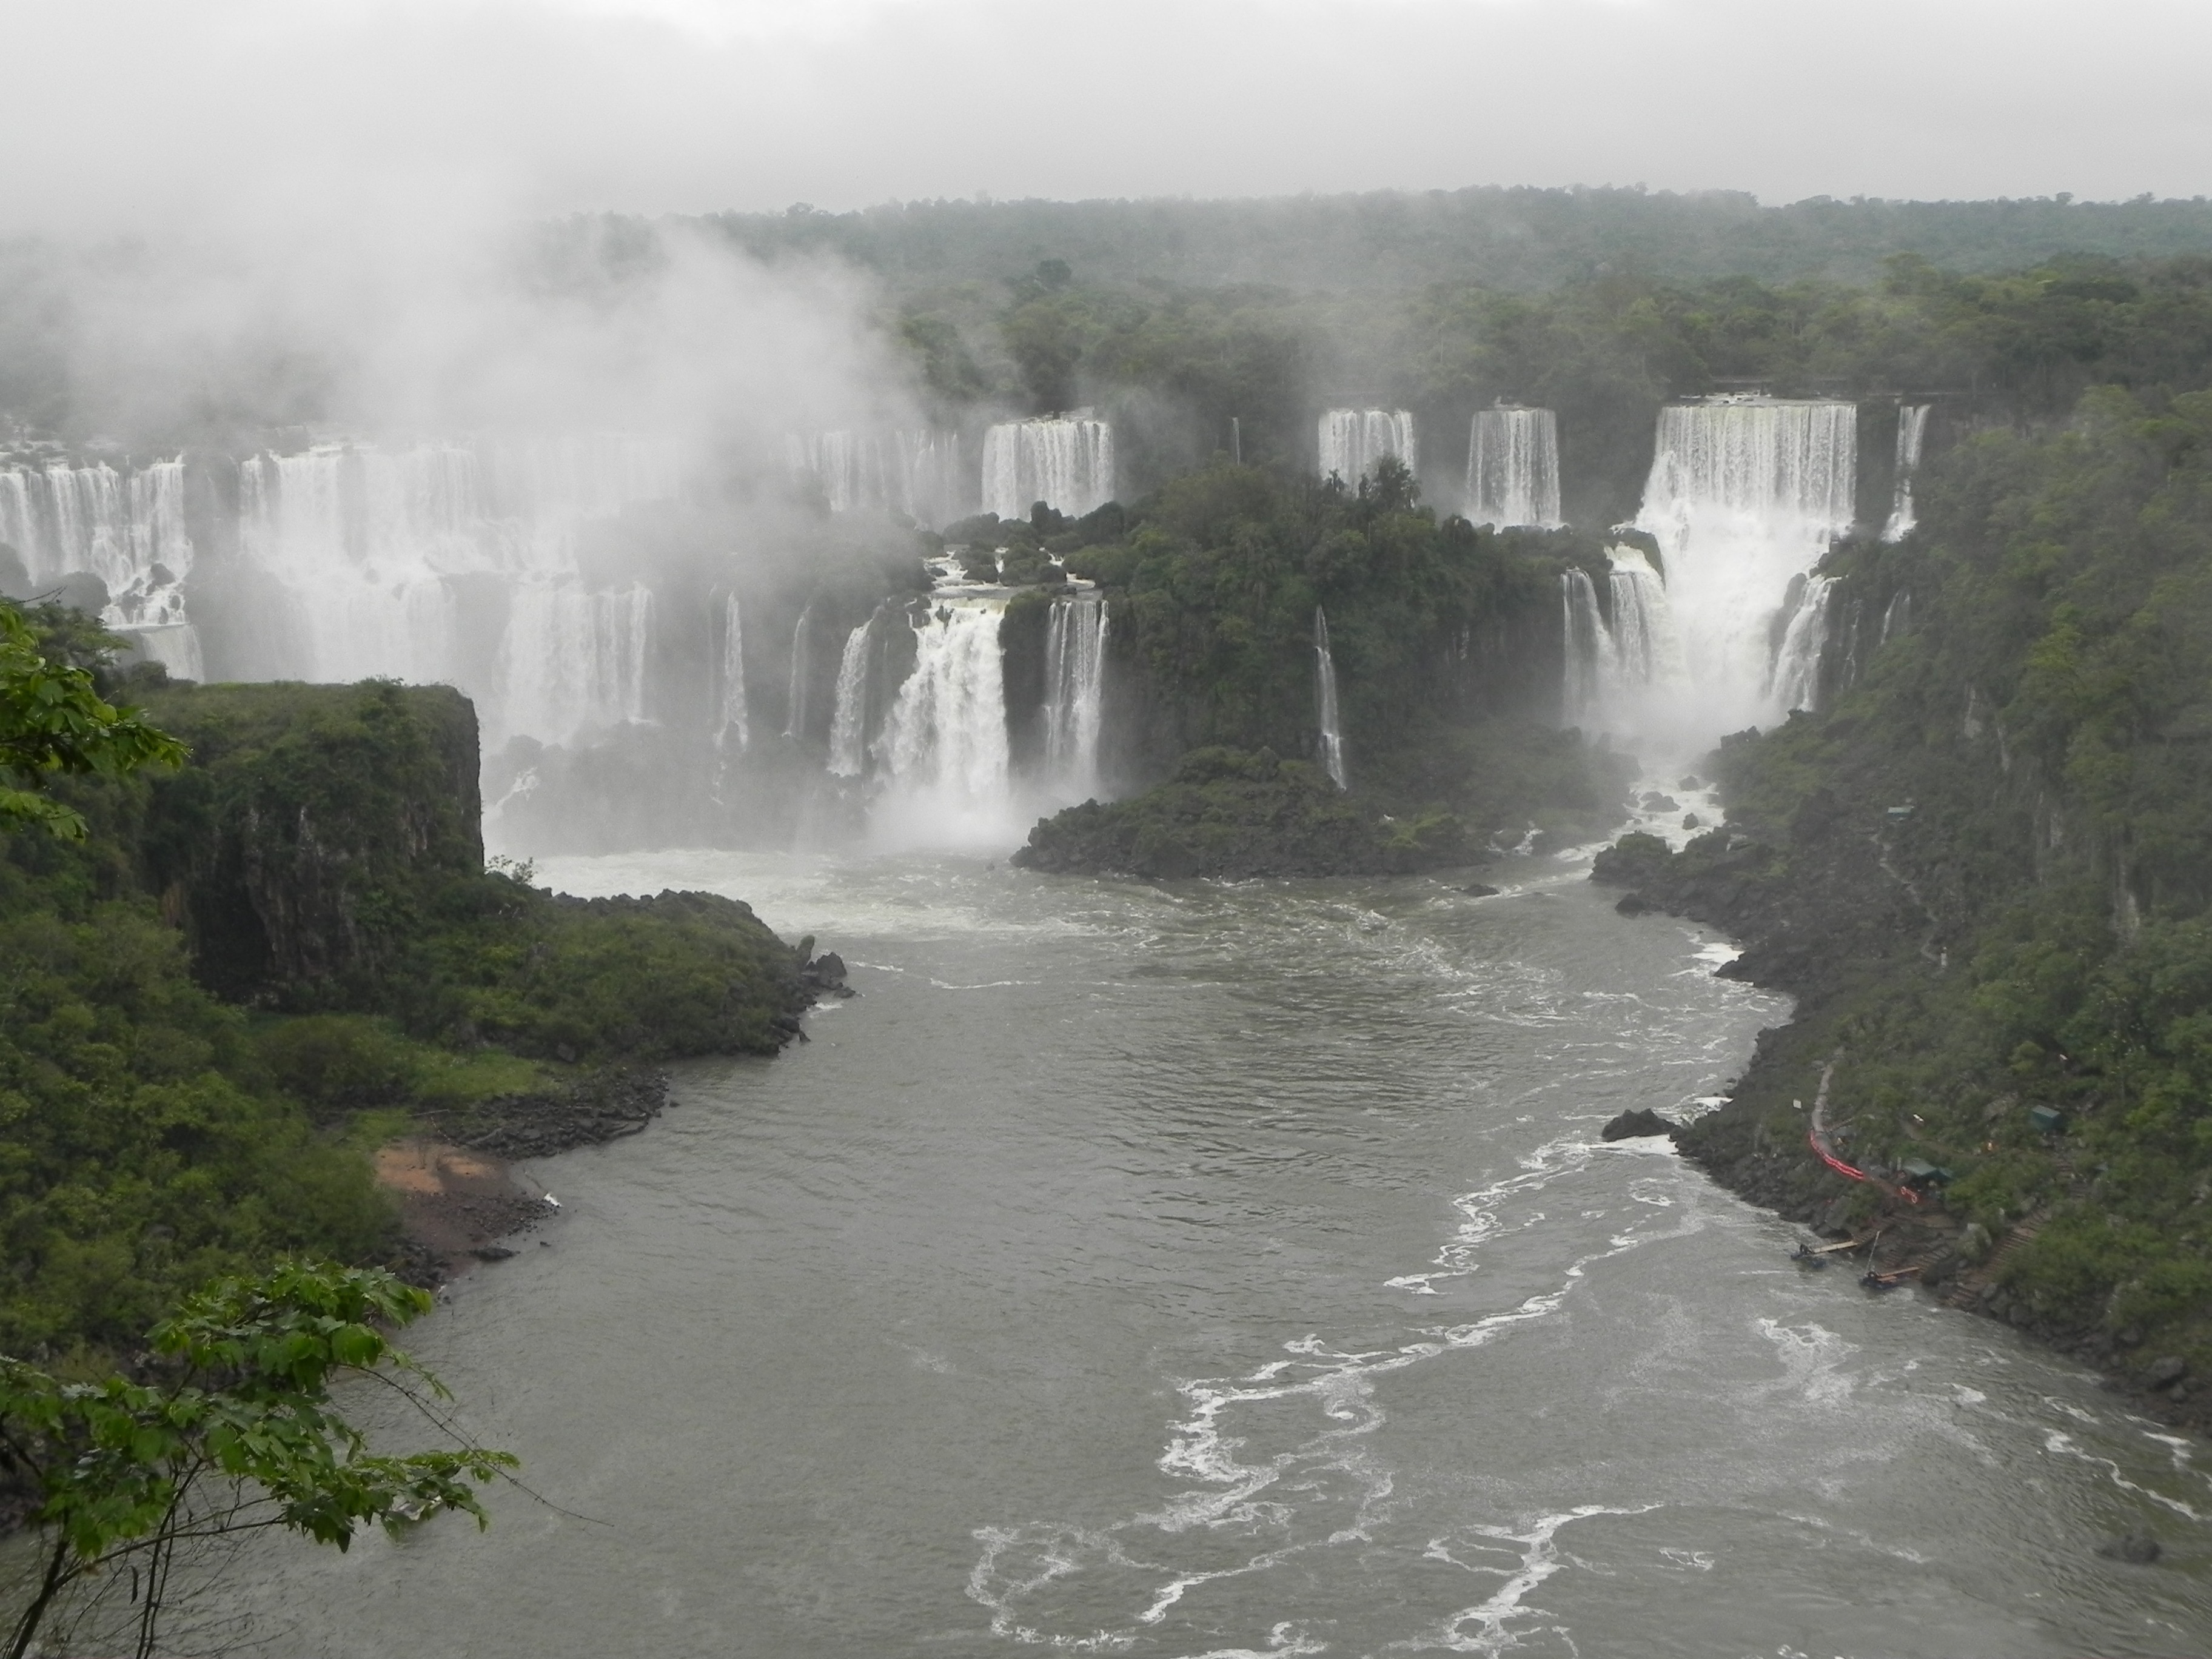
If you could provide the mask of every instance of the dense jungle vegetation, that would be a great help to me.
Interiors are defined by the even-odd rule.
[[[1603,568],[1602,543],[1578,533],[1480,529],[1422,506],[1413,477],[1392,459],[1358,489],[1218,460],[1126,510],[1113,506],[1076,523],[1041,513],[1030,526],[973,525],[955,532],[1012,545],[1008,566],[1048,553],[1103,586],[1113,608],[1107,648],[1118,664],[1109,766],[1129,777],[1174,776],[1164,792],[1080,817],[1067,814],[1041,830],[1030,857],[1045,867],[1115,867],[1146,874],[1413,868],[1480,860],[1498,834],[1593,835],[1617,822],[1628,762],[1557,727],[1559,574],[1571,563]],[[1328,800],[1314,754],[1317,617],[1326,614],[1353,800]],[[1040,659],[1044,608],[1014,606],[1008,617],[1010,687],[1019,691],[1021,665]]]
[[[1831,560],[1862,663],[1822,712],[1726,744],[1718,757],[1729,823],[1674,857],[1637,848],[1662,892],[1707,887],[1714,915],[1750,921],[1776,979],[1802,994],[1798,1019],[1766,1044],[1734,1105],[1685,1137],[1693,1150],[1727,1159],[1750,1146],[1802,1146],[1803,1113],[1823,1063],[1838,1056],[1831,1120],[1850,1124],[1856,1155],[1894,1166],[1916,1158],[1954,1172],[1948,1200],[1994,1237],[2031,1218],[2041,1230],[2004,1261],[2001,1311],[2130,1367],[2173,1356],[2212,1376],[2212,391],[2145,394],[2094,391],[2063,431],[1978,434],[1930,469],[1923,531],[1899,547],[1847,546]],[[1875,650],[1873,620],[1887,615],[1893,636]],[[1837,1187],[1808,1168],[1806,1188]]]
[[[485,871],[478,828],[474,713],[454,692],[391,685],[178,687],[143,669],[116,674],[109,641],[78,615],[49,607],[32,617],[48,658],[94,667],[107,696],[143,699],[150,720],[194,750],[181,770],[58,781],[53,793],[86,822],[82,841],[25,830],[0,838],[0,1352],[52,1355],[131,1343],[182,1292],[220,1273],[258,1270],[284,1250],[363,1262],[392,1249],[392,1215],[371,1182],[368,1153],[391,1133],[556,1100],[602,1064],[710,1052],[774,1052],[802,1000],[795,956],[738,903],[696,894],[587,904],[530,887],[525,872]]]

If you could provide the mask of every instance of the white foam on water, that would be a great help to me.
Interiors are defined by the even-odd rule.
[[[2144,1498],[2189,1519],[2201,1521],[2206,1518],[2205,1514],[2186,1502],[2128,1480],[2115,1460],[2088,1451],[2079,1445],[2069,1433],[2052,1429],[2045,1433],[2044,1443],[2045,1452],[2055,1456],[2069,1457],[2104,1470],[2113,1485]]]
[[[1504,1580],[1496,1593],[1481,1602],[1449,1615],[1440,1626],[1410,1641],[1389,1644],[1389,1650],[1442,1648],[1449,1651],[1495,1655],[1521,1645],[1522,1635],[1507,1627],[1514,1621],[1556,1616],[1525,1603],[1529,1594],[1566,1565],[1557,1547],[1557,1534],[1571,1522],[1598,1516],[1631,1516],[1648,1513],[1661,1506],[1655,1504],[1623,1508],[1592,1504],[1538,1517],[1522,1532],[1501,1526],[1476,1525],[1432,1540],[1424,1553],[1427,1559],[1444,1561],[1474,1574],[1497,1574]],[[1452,1551],[1457,1548],[1495,1552],[1508,1558],[1510,1565],[1462,1559]],[[1553,1632],[1567,1638],[1565,1627],[1554,1625]]]

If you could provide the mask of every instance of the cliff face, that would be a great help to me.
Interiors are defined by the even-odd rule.
[[[204,982],[227,998],[255,997],[359,981],[389,969],[439,886],[483,869],[477,729],[472,706],[455,690],[371,683],[356,686],[226,686],[167,690],[151,705],[155,720],[193,746],[193,765],[150,786],[142,837],[149,883],[172,919],[185,925]]]

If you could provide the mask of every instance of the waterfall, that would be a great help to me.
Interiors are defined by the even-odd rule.
[[[874,434],[840,429],[787,437],[787,457],[793,473],[811,477],[821,488],[832,513],[883,507],[888,500],[882,442]]]
[[[1048,630],[1046,670],[1046,769],[1053,785],[1080,799],[1094,796],[1098,787],[1098,746],[1103,719],[1105,646],[1109,624],[1108,602],[1097,595],[1079,594],[1054,600]]]
[[[1917,526],[1911,483],[1920,462],[1931,404],[1899,405],[1895,453],[1895,477],[1893,509],[1880,538],[1886,544],[1899,541]]]
[[[739,598],[733,591],[725,597],[720,665],[720,714],[716,738],[717,746],[733,745],[738,753],[744,753],[750,746],[750,730],[744,660],[742,615]]]
[[[866,763],[866,732],[867,719],[869,651],[872,618],[851,629],[842,653],[836,684],[828,769],[834,775],[850,778],[861,776]]]
[[[803,741],[805,736],[811,659],[810,644],[812,604],[811,599],[802,609],[794,624],[787,695],[787,724],[781,735],[786,739]]]
[[[1795,605],[1788,610],[1782,638],[1776,650],[1770,696],[1774,706],[1785,712],[1796,709],[1814,710],[1817,705],[1819,672],[1829,631],[1830,596],[1834,585],[1833,580],[1814,574],[1795,587]]]
[[[1317,714],[1322,762],[1330,778],[1340,790],[1348,787],[1340,718],[1337,681],[1324,611],[1317,606],[1315,619],[1315,642],[1317,663]]]
[[[187,615],[184,584],[191,574],[195,553],[184,521],[184,462],[173,459],[119,471],[102,461],[78,467],[64,461],[0,469],[0,541],[16,549],[33,594],[51,589],[71,575],[90,575],[100,580],[108,596],[100,619],[107,629],[136,640],[144,655],[189,679],[204,678],[197,633]]]
[[[1688,668],[1671,714],[1705,734],[1774,718],[1774,641],[1769,628],[1794,579],[1807,576],[1852,518],[1856,478],[1856,409],[1846,403],[1735,398],[1662,410],[1653,464],[1636,526],[1654,536],[1663,556],[1664,584],[1680,659]]]
[[[909,617],[916,644],[916,664],[895,698],[875,748],[878,762],[896,788],[914,800],[959,815],[999,812],[1006,805],[1009,753],[1000,629],[1006,598],[969,595],[953,597],[940,591]]]
[[[611,592],[589,592],[570,584],[534,580],[522,585],[512,595],[505,647],[505,676],[510,696],[532,712],[532,732],[552,742],[567,742],[586,732],[646,719],[645,670],[650,650],[652,596],[641,585]]]
[[[1467,487],[1469,522],[1499,526],[1559,527],[1560,520],[1556,416],[1552,410],[1498,407],[1476,412],[1472,423]]]
[[[1595,586],[1588,573],[1577,567],[1562,573],[1564,661],[1563,715],[1567,724],[1579,724],[1601,711],[1601,697],[1611,643],[1606,623],[1599,609]]]
[[[1333,409],[1320,418],[1318,435],[1320,471],[1324,479],[1333,474],[1351,488],[1371,475],[1376,463],[1387,455],[1397,456],[1410,471],[1418,469],[1417,436],[1413,415],[1405,410]]]
[[[1565,660],[1564,709],[1571,723],[1598,719],[1632,720],[1639,705],[1654,694],[1678,689],[1686,678],[1664,583],[1642,551],[1623,544],[1609,549],[1607,592],[1611,619],[1600,609],[1595,587],[1587,572],[1576,568],[1562,574]]]
[[[672,452],[654,440],[619,434],[577,434],[517,441],[424,442],[398,449],[333,441],[292,454],[256,453],[238,465],[240,560],[276,602],[277,619],[258,630],[251,660],[218,664],[219,672],[246,677],[343,681],[375,676],[458,684],[478,702],[489,744],[519,732],[557,744],[582,730],[644,718],[644,669],[653,620],[649,597],[641,587],[598,588],[585,581],[575,556],[580,527],[640,502],[674,498],[682,483]],[[464,624],[457,583],[489,585],[502,599],[503,631],[488,641]]]
[[[959,434],[954,430],[902,429],[892,434],[897,463],[892,479],[893,495],[890,505],[924,526],[941,527],[963,516],[968,509]],[[1110,482],[1110,458],[1106,469]]]
[[[1080,415],[996,424],[987,431],[981,460],[981,508],[1004,520],[1026,519],[1036,501],[1073,517],[1085,516],[1114,498],[1115,488],[1113,433],[1109,422]]]

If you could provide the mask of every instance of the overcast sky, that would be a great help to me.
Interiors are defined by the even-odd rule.
[[[689,210],[853,205],[936,196],[1229,195],[1497,183],[1746,189],[1771,202],[1817,195],[1939,196],[2212,194],[2212,0],[0,0],[0,228],[94,232],[235,210],[343,212],[434,197],[448,209]]]

